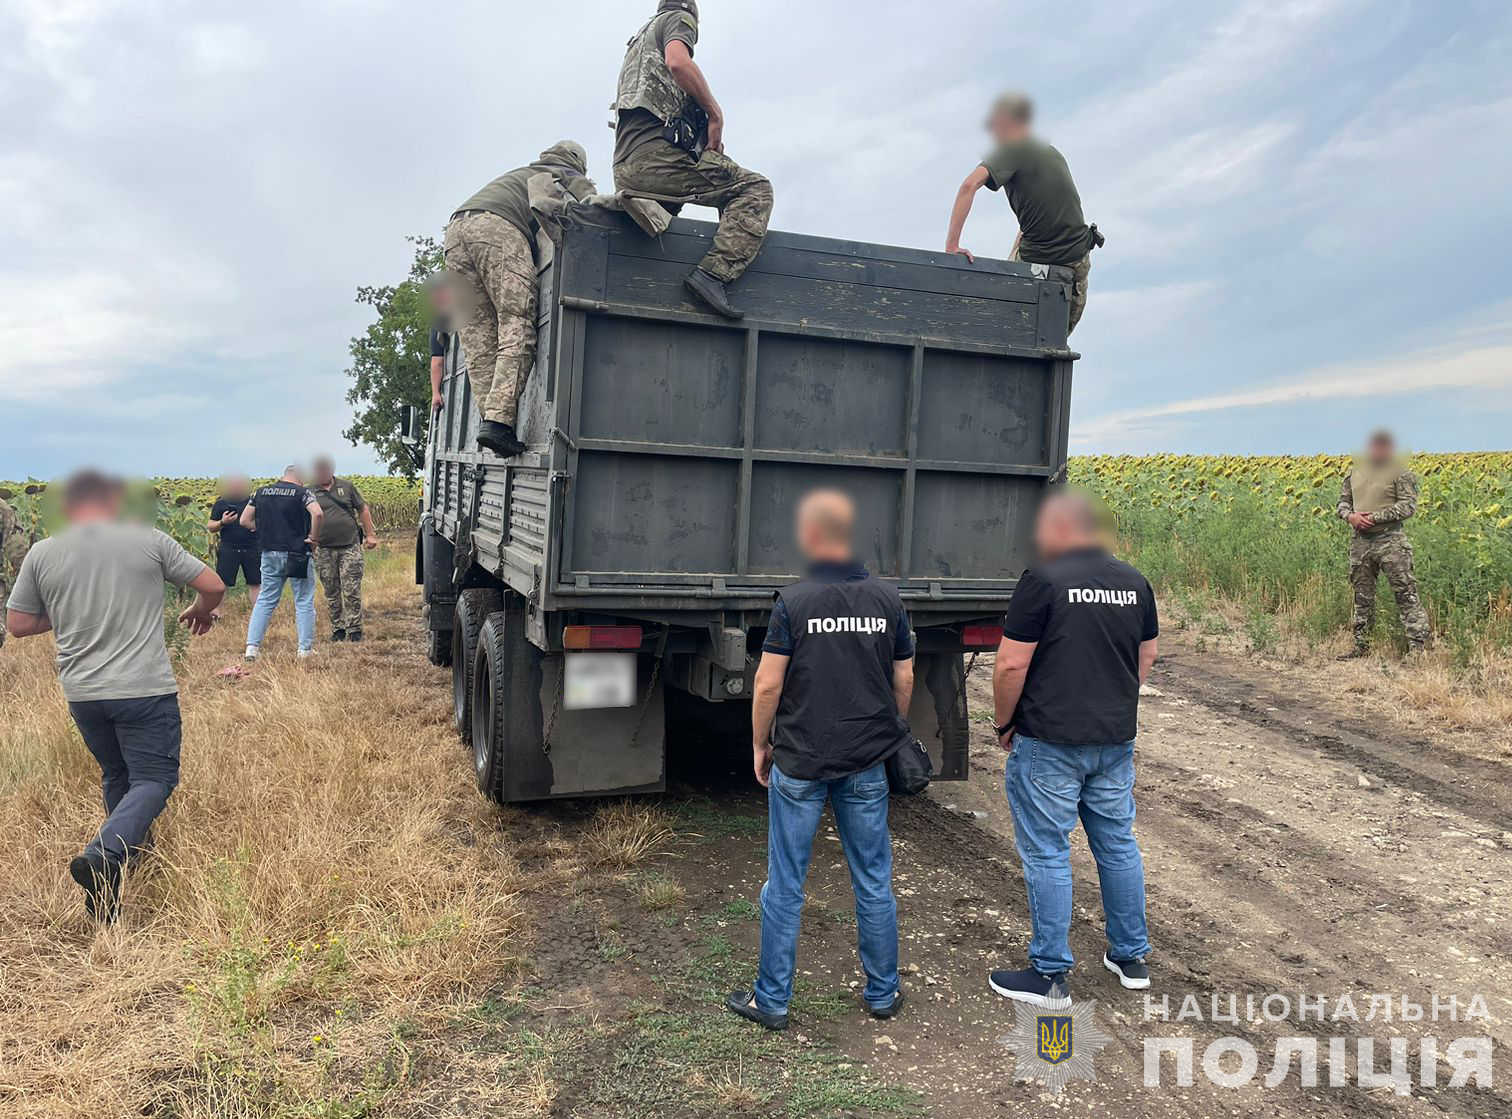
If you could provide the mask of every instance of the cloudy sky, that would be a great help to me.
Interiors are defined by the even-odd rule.
[[[1303,452],[1352,448],[1365,428],[1385,422],[1424,449],[1508,448],[1512,408],[1512,7],[1503,0],[1130,0],[1126,4],[976,0],[705,0],[699,58],[726,110],[729,152],[777,184],[776,228],[876,242],[939,248],[955,186],[984,152],[982,109],[1005,86],[1035,93],[1043,131],[1069,158],[1090,216],[1110,237],[1095,261],[1073,412],[1073,450]],[[364,0],[0,0],[0,477],[54,473],[86,461],[152,474],[203,474],[234,466],[261,473],[327,448],[351,471],[372,465],[370,453],[344,444],[346,343],[365,323],[355,287],[403,277],[410,234],[438,233],[449,211],[480,184],[564,135],[582,139],[604,184],[613,140],[604,120],[624,42],[651,3]],[[1001,196],[982,196],[963,243],[981,255],[1007,255],[1015,227]]]

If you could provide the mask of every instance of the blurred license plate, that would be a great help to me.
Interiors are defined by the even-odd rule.
[[[636,669],[637,657],[632,653],[609,653],[586,652],[565,654],[564,708],[571,710],[623,707],[632,706],[635,700]]]

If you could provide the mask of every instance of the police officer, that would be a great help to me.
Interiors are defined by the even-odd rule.
[[[1419,600],[1413,569],[1413,550],[1403,526],[1416,512],[1419,490],[1418,479],[1398,457],[1394,437],[1385,430],[1372,434],[1365,453],[1344,479],[1336,512],[1354,529],[1350,545],[1349,568],[1354,597],[1353,650],[1340,659],[1367,657],[1379,574],[1384,571],[1397,601],[1412,652],[1427,648],[1431,635],[1429,619]]]
[[[536,339],[537,270],[536,239],[542,228],[538,204],[544,193],[583,201],[595,194],[592,182],[587,179],[587,155],[581,144],[563,140],[542,152],[535,163],[509,171],[490,182],[455,210],[444,233],[445,262],[452,279],[453,323],[460,335],[474,399],[482,418],[476,438],[478,444],[508,458],[527,449],[517,432],[518,399],[534,363]],[[433,372],[433,403],[439,385]]]
[[[1055,147],[1045,144],[1032,135],[1033,106],[1028,97],[1013,92],[1000,97],[991,108],[986,126],[995,143],[995,150],[967,176],[959,189],[950,218],[945,249],[974,261],[974,255],[959,244],[976,192],[984,187],[1004,191],[1021,229],[1011,259],[1037,264],[1063,266],[1069,270],[1070,319],[1068,333],[1076,328],[1086,305],[1091,249],[1104,243],[1102,235],[1084,220],[1080,197],[1064,157]]]
[[[320,538],[325,514],[318,498],[306,487],[296,466],[288,465],[279,479],[257,490],[248,501],[239,519],[242,527],[258,533],[261,550],[261,587],[250,614],[245,659],[251,661],[258,659],[264,637],[287,583],[291,586],[295,610],[299,658],[312,657],[316,630],[315,577],[311,570],[311,550]]]
[[[757,780],[769,790],[769,877],[761,893],[761,951],[755,988],[731,993],[726,1004],[734,1013],[772,1029],[785,1029],[792,990],[800,914],[814,837],[826,800],[831,802],[855,893],[859,956],[867,979],[862,999],[873,1016],[890,1019],[903,1004],[897,968],[898,934],[888,817],[889,787],[885,761],[912,740],[905,718],[913,688],[913,637],[897,588],[873,579],[853,557],[854,506],[848,497],[835,491],[817,491],[804,499],[797,514],[797,542],[811,563],[808,579],[778,592],[755,681],[753,709],[754,770]]]
[[[686,288],[701,302],[723,317],[738,319],[744,314],[731,305],[724,285],[740,277],[760,251],[774,202],[771,183],[763,176],[742,168],[723,153],[724,115],[693,55],[698,36],[697,0],[660,0],[656,15],[630,39],[620,74],[616,102],[614,176],[617,189],[628,195],[656,200],[675,212],[685,203],[717,207],[721,217],[712,248],[685,281]]]

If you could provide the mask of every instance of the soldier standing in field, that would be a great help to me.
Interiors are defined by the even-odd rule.
[[[614,176],[617,189],[630,196],[655,200],[675,212],[687,203],[716,207],[720,213],[719,227],[710,250],[684,283],[698,300],[723,317],[738,319],[744,315],[731,305],[724,285],[738,279],[756,257],[763,243],[774,202],[772,185],[766,177],[741,167],[723,153],[724,115],[693,55],[698,38],[697,0],[660,0],[656,15],[630,39],[620,74],[616,101]]]
[[[0,603],[3,603],[9,592],[9,579],[18,571],[27,551],[28,541],[21,531],[17,515],[6,500],[11,494],[5,490],[0,496]],[[4,612],[0,610],[0,647],[4,644],[6,633]]]
[[[984,187],[994,191],[1003,190],[1021,228],[1011,259],[1035,264],[1064,266],[1071,270],[1069,334],[1077,326],[1087,301],[1091,249],[1104,243],[1101,234],[1084,220],[1080,197],[1064,157],[1057,149],[1032,136],[1033,105],[1028,97],[1010,92],[993,104],[986,126],[997,147],[962,183],[950,216],[945,252],[963,255],[974,263],[974,255],[959,243],[977,191]]]
[[[534,363],[536,340],[537,262],[535,246],[542,206],[568,198],[582,200],[594,195],[594,186],[587,178],[587,154],[580,144],[563,140],[542,152],[537,162],[500,175],[457,208],[445,229],[444,249],[447,268],[452,277],[453,325],[459,331],[473,396],[482,419],[477,436],[478,444],[508,458],[526,450],[516,431],[519,395]]]
[[[326,456],[314,462],[314,480],[310,490],[320,504],[323,516],[314,555],[316,571],[325,592],[333,642],[359,642],[363,640],[363,614],[362,585],[365,566],[364,551],[378,547],[378,540],[370,509],[355,485],[334,475],[334,463]]]
[[[1365,454],[1343,481],[1337,514],[1354,529],[1350,547],[1350,578],[1354,593],[1353,650],[1340,659],[1367,657],[1379,575],[1383,571],[1394,593],[1412,652],[1425,650],[1431,638],[1429,619],[1419,599],[1412,567],[1413,551],[1403,524],[1416,513],[1419,490],[1418,480],[1397,454],[1394,438],[1388,431],[1378,431],[1371,436]]]

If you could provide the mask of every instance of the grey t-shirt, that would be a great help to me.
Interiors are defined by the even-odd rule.
[[[59,678],[66,700],[77,701],[137,698],[177,693],[178,688],[163,636],[164,583],[184,587],[207,567],[162,531],[128,523],[93,522],[71,527],[34,545],[23,562],[7,607],[23,613],[48,616],[55,632]]]

